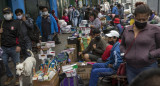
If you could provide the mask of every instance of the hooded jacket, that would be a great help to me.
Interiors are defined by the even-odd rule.
[[[53,16],[50,14],[49,15],[49,16],[51,24],[51,34],[54,34],[55,32],[58,33],[58,28],[57,23]],[[40,30],[42,36],[43,36],[41,24],[42,25],[41,23],[42,21],[42,16],[38,16],[37,21],[36,19],[36,23]]]

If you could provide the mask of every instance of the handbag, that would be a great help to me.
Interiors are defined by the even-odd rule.
[[[124,63],[121,63],[117,71],[117,75],[124,76],[122,75],[126,75],[126,62],[122,62]],[[124,59],[125,59],[126,54],[128,53],[132,46],[135,41],[135,40],[139,34],[133,39],[133,40],[130,45],[129,47],[124,55]],[[124,61],[125,61],[126,60],[124,60]]]

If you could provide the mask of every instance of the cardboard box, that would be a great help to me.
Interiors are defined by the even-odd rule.
[[[74,60],[75,63],[77,60],[77,45],[75,44],[69,44],[65,46],[67,47],[65,48],[75,48],[73,55],[73,57],[72,57]]]
[[[87,63],[83,62],[77,62],[78,67],[77,72],[78,75],[83,79],[90,79],[91,69],[92,71],[92,65],[87,65]]]
[[[34,80],[33,82],[33,86],[59,86],[59,80],[58,71],[53,78],[49,81],[42,81]]]

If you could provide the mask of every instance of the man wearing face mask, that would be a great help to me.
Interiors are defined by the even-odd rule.
[[[95,61],[97,61],[99,57],[100,59],[101,57],[101,56],[105,50],[106,46],[106,42],[101,38],[100,34],[100,30],[98,29],[94,29],[93,32],[94,36],[92,37],[94,37],[91,41],[87,48],[82,52],[79,52],[79,55],[84,54],[84,60],[88,62]]]
[[[22,54],[24,59],[25,59],[30,56],[30,53],[26,51],[28,50],[26,49],[32,50],[32,44],[31,39],[30,39],[27,31],[30,29],[34,29],[33,20],[34,19],[28,18],[26,19],[25,15],[23,14],[23,10],[21,9],[16,9],[15,12],[17,20],[19,20],[21,24],[21,30],[20,31],[22,35],[23,36],[19,38],[21,38],[21,40],[24,40],[20,43],[21,49],[21,54]]]
[[[21,37],[20,35],[20,31],[21,27],[20,26],[20,22],[16,20],[13,19],[12,16],[13,18],[13,13],[12,13],[10,8],[8,7],[7,7],[3,9],[3,12],[4,20],[0,21],[0,24],[2,28],[0,28],[1,40],[1,46],[3,50],[3,53],[1,57],[2,57],[4,65],[5,65],[6,71],[7,79],[4,83],[4,85],[9,85],[13,79],[14,76],[13,75],[8,65],[8,61],[9,57],[11,57],[13,61],[15,66],[16,66],[16,64],[20,62],[19,55],[20,57],[20,51],[21,49],[18,43],[18,42],[22,42],[21,41],[19,38]],[[19,83],[19,79],[20,78],[16,77],[16,81],[15,85],[18,85]],[[18,37],[19,40],[17,40]]]
[[[109,76],[116,73],[120,65],[123,61],[120,55],[120,43],[118,42],[119,40],[119,36],[120,36],[118,32],[116,31],[110,31],[110,33],[105,35],[108,37],[112,37],[111,38],[109,42],[112,44],[113,42],[113,46],[110,53],[110,57],[108,58],[106,63],[95,63],[92,68],[91,75],[89,83],[89,86],[97,86],[99,76],[100,77]]]
[[[53,14],[49,14],[48,11],[48,7],[43,7],[42,13],[42,17],[38,17],[37,21],[36,22],[36,23],[40,30],[42,37],[42,41],[44,42],[48,41],[52,41],[54,34],[55,36],[57,32],[58,34],[58,28],[57,23],[55,19],[52,15]]]
[[[106,46],[107,46],[102,56],[100,56],[102,57],[98,59],[97,63],[105,63],[110,56],[110,53],[112,48],[114,44],[113,37],[112,35],[107,35],[106,33],[105,38],[105,39],[107,42]],[[113,31],[114,31],[114,30],[113,29]]]

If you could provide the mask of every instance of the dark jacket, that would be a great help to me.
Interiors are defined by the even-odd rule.
[[[28,20],[24,21],[20,20],[19,19],[21,28],[20,33],[21,37],[19,38],[23,41],[20,42],[23,42],[19,44],[22,45],[24,45],[24,43],[31,43],[31,39],[29,38],[28,33],[29,31],[27,30],[32,29],[34,29],[34,25],[33,25],[32,21]],[[30,31],[31,31],[32,30],[30,30]]]
[[[133,43],[132,47],[130,49],[126,55],[125,57],[127,64],[131,66],[137,68],[141,68],[152,64],[157,61],[155,60],[157,59],[154,59],[155,58],[159,57],[160,55],[160,28],[157,26],[149,24],[147,24],[147,26],[141,31],[140,31],[135,40]],[[122,53],[123,53],[127,52],[127,51],[131,44],[134,38],[134,35],[133,26],[129,26],[129,27],[125,29],[124,34],[123,32],[122,40],[120,48]],[[153,59],[150,59],[148,58],[154,58]]]
[[[86,49],[82,52],[83,54],[88,53],[91,51],[92,51],[92,54],[96,55],[101,57],[101,56],[104,52],[106,47],[106,43],[102,38],[100,39],[102,40],[98,41],[94,39],[92,39],[90,43]],[[93,48],[93,45],[96,44],[96,49]]]
[[[20,22],[17,20],[13,20],[7,21],[5,19],[2,26],[3,30],[1,42],[2,46],[8,47],[17,46],[20,44],[17,44],[16,39],[20,37],[20,30],[21,26],[20,28]],[[0,21],[0,25],[2,22],[3,21]],[[18,40],[19,42],[22,40]]]

